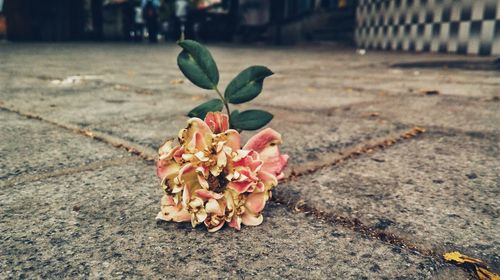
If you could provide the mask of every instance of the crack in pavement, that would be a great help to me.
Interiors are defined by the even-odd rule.
[[[307,201],[305,201],[298,195],[291,195],[287,194],[288,198],[287,200],[279,195],[274,195],[272,199],[275,203],[283,205],[292,211],[297,212],[301,212],[306,214],[315,216],[317,218],[336,225],[339,225],[361,234],[366,237],[379,240],[383,242],[398,246],[398,247],[410,250],[423,256],[440,259],[442,257],[434,251],[429,249],[424,249],[406,239],[399,237],[393,233],[391,233],[372,227],[364,225],[360,220],[356,218],[352,219],[347,217],[322,211],[308,205]]]
[[[365,142],[350,148],[344,149],[339,152],[325,153],[318,156],[318,160],[307,162],[295,167],[292,167],[290,171],[286,175],[285,180],[292,180],[295,178],[314,173],[323,168],[334,166],[344,161],[369,153],[373,152],[376,150],[384,149],[402,141],[411,139],[425,132],[427,129],[420,127],[413,127],[413,128],[378,139]]]
[[[0,189],[3,188],[7,188],[24,183],[43,180],[44,179],[57,177],[74,174],[82,172],[99,170],[107,167],[124,165],[125,164],[138,159],[134,158],[121,158],[119,159],[104,160],[100,160],[87,164],[74,167],[64,168],[59,170],[44,172],[37,174],[25,174],[8,178],[5,180],[6,184],[2,185]]]
[[[147,161],[154,162],[156,158],[156,151],[150,148],[142,146],[127,140],[104,133],[82,128],[76,125],[67,124],[63,123],[33,114],[34,113],[24,112],[15,108],[11,106],[7,106],[2,102],[0,100],[0,110],[3,110],[17,114],[30,119],[34,119],[48,123],[56,126],[73,132],[96,140],[110,145],[116,148],[122,149]]]

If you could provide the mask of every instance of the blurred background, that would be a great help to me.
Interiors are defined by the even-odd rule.
[[[44,0],[0,0],[0,36],[4,39],[14,41],[53,41],[98,40],[146,41],[157,42],[178,40],[182,31],[190,38],[202,41],[251,42],[261,42],[269,44],[294,44],[306,41],[332,41],[364,48],[440,52],[486,55],[500,55],[500,0],[386,0],[240,0]]]
[[[225,41],[241,40],[245,41],[264,41],[274,43],[290,43],[304,36],[329,36],[351,40],[354,27],[354,7],[353,2],[334,0],[282,0],[275,1],[255,0],[199,0],[195,1],[177,0],[51,0],[44,1],[27,0],[7,0],[3,5],[2,29],[8,40],[32,40],[53,41],[76,40],[140,40],[149,38],[151,33],[164,40],[177,40],[183,25],[187,36],[198,40]],[[328,31],[323,29],[332,19],[342,23],[342,27],[327,35]],[[155,28],[151,28],[150,20],[154,22]]]

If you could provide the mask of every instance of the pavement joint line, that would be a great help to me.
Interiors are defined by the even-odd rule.
[[[3,185],[2,188],[8,188],[25,183],[30,182],[38,181],[46,179],[75,174],[83,172],[100,170],[101,169],[113,166],[118,166],[126,164],[132,161],[138,160],[135,158],[119,158],[121,159],[101,160],[97,161],[84,165],[73,167],[63,168],[58,170],[45,172],[38,174],[25,174],[8,178],[4,181],[7,183]]]
[[[321,220],[327,223],[345,228],[359,234],[367,239],[378,240],[384,243],[389,244],[425,257],[429,257],[436,261],[444,264],[445,263],[441,253],[434,250],[421,248],[418,245],[407,239],[400,237],[394,233],[382,230],[363,224],[359,219],[355,218],[354,219],[333,213],[328,213],[310,206],[302,199],[297,195],[285,199],[274,194],[271,200],[277,204],[282,205],[295,213],[303,213]],[[455,266],[467,272],[469,271],[458,265]]]
[[[379,240],[385,243],[388,243],[402,248],[407,249],[427,257],[441,258],[442,257],[433,250],[423,249],[409,240],[397,236],[396,234],[365,225],[357,218],[354,219],[333,213],[328,213],[310,206],[309,204],[298,195],[291,196],[286,199],[274,194],[271,201],[286,207],[291,211],[297,213],[303,213],[307,215],[311,215],[326,222],[346,228],[361,234],[366,237]]]
[[[29,119],[34,119],[57,126],[59,127],[95,140],[101,142],[108,144],[116,148],[123,149],[129,153],[137,156],[148,162],[154,162],[156,158],[156,151],[150,148],[142,146],[132,142],[104,133],[87,129],[82,128],[76,125],[67,124],[56,121],[27,112],[24,112],[15,108],[11,106],[6,105],[4,102],[0,101],[0,109],[20,115]]]
[[[273,109],[282,110],[288,112],[292,111],[293,112],[309,113],[318,114],[326,114],[326,116],[331,116],[333,111],[344,111],[348,110],[353,107],[361,107],[369,105],[374,105],[379,104],[385,101],[378,101],[372,100],[370,101],[363,101],[345,105],[326,108],[291,108],[286,106],[267,104],[263,104],[258,102],[254,102],[253,104],[260,107],[268,109]]]
[[[484,139],[489,140],[487,139],[492,139],[496,141],[500,138],[500,133],[494,131],[486,130],[482,131],[478,130],[469,130],[453,128],[440,126],[425,126],[428,130],[428,134],[438,136],[458,136],[456,135],[469,136]]]
[[[371,140],[357,145],[356,146],[344,149],[338,152],[327,153],[319,155],[319,160],[311,161],[307,162],[291,168],[291,171],[287,172],[285,179],[285,181],[295,180],[296,178],[312,174],[324,168],[337,165],[347,160],[353,159],[363,155],[387,148],[403,141],[412,139],[425,132],[426,132],[426,129],[421,127],[415,126],[413,128],[381,138],[375,140]]]

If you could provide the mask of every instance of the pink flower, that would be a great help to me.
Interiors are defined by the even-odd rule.
[[[271,129],[266,129],[252,137],[246,145],[241,150],[240,135],[236,130],[229,129],[228,115],[217,112],[208,114],[204,121],[195,117],[188,121],[188,126],[179,132],[179,145],[173,146],[173,141],[168,141],[160,147],[157,165],[157,175],[161,180],[161,184],[165,193],[157,219],[169,221],[181,222],[190,220],[194,227],[203,222],[210,232],[218,231],[228,221],[229,226],[239,230],[241,223],[251,226],[259,225],[263,220],[262,211],[271,194],[271,190],[278,184],[278,179],[283,178],[283,170],[288,160],[288,156],[280,154],[278,147],[281,142],[280,134]]]

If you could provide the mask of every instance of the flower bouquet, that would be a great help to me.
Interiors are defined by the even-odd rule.
[[[222,94],[218,87],[219,77],[218,68],[209,51],[199,43],[189,40],[183,40],[178,43],[182,50],[177,59],[179,68],[192,83],[201,88],[215,91],[219,98],[210,100],[191,110],[188,115],[187,127],[179,131],[178,144],[169,139],[160,147],[157,165],[157,174],[160,179],[164,194],[161,200],[161,210],[156,218],[160,220],[179,222],[191,221],[193,227],[203,223],[211,233],[221,229],[225,223],[239,231],[241,224],[252,226],[260,225],[263,220],[262,212],[271,195],[272,190],[284,176],[282,172],[288,161],[288,156],[280,154],[278,145],[282,143],[281,135],[269,127],[254,135],[242,148],[240,132],[244,130],[257,130],[268,124],[273,117],[270,113],[260,110],[230,111],[229,104],[240,104],[252,100],[261,93],[264,79],[274,74],[265,66],[252,66],[244,70],[233,79]],[[227,114],[221,112],[225,107]]]

